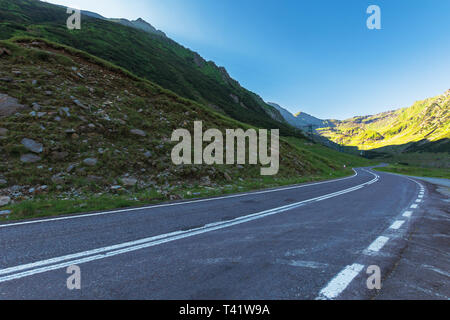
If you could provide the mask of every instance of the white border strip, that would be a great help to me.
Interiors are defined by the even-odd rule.
[[[123,209],[103,212],[95,213],[91,213],[53,218],[6,224],[0,224],[0,228],[4,228],[25,225],[58,221],[82,218],[89,217],[93,217],[121,213],[129,212],[152,209],[167,207],[186,205],[190,204],[214,201],[233,198],[243,197],[251,195],[255,195],[264,194],[283,191],[301,188],[346,180],[358,176],[358,172],[354,169],[352,170],[356,173],[352,176],[334,180],[325,181],[309,184],[286,187],[275,189],[245,193],[226,196],[211,198],[187,201],[183,202],[171,203],[156,205],[142,207]]]
[[[319,295],[318,300],[324,300],[324,299],[328,300],[337,298],[347,287],[359,273],[363,270],[364,266],[360,264],[355,264],[348,266],[341,271],[338,275],[329,282],[327,286],[320,291]]]

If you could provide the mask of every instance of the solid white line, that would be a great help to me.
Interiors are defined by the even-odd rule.
[[[106,258],[113,256],[146,248],[173,241],[190,237],[197,235],[230,227],[284,212],[291,210],[312,202],[320,201],[335,197],[361,189],[365,184],[347,189],[319,197],[280,207],[237,218],[226,222],[220,222],[212,223],[202,227],[186,231],[179,231],[115,245],[91,250],[68,255],[21,265],[0,270],[0,275],[12,274],[4,277],[0,277],[0,283],[3,282],[21,278],[32,275],[62,268],[68,266]],[[32,269],[24,272],[20,272],[28,269]]]
[[[377,252],[383,248],[386,243],[390,240],[388,237],[380,236],[368,247],[367,251]]]
[[[352,170],[356,173],[353,176],[334,180],[319,182],[310,184],[286,187],[275,189],[252,192],[240,194],[219,197],[203,199],[193,200],[189,201],[156,205],[134,208],[116,210],[96,213],[76,215],[62,217],[37,220],[0,225],[0,228],[2,228],[40,223],[44,223],[57,221],[99,216],[144,210],[166,207],[179,206],[197,203],[207,202],[241,197],[252,195],[264,194],[302,188],[340,181],[350,179],[358,176],[358,172],[354,169]],[[362,169],[365,171],[369,172],[369,171]]]
[[[403,217],[410,218],[412,215],[412,211],[406,211],[403,215]]]
[[[320,291],[318,299],[334,299],[338,297],[347,287],[359,273],[363,270],[364,266],[360,264],[354,264],[349,266],[348,266],[341,271],[338,275],[329,282],[327,286]]]
[[[417,204],[413,204],[413,206],[412,204],[410,208],[415,209],[419,208],[418,207],[418,205]]]
[[[395,221],[391,226],[390,229],[397,230],[401,228],[405,222],[406,221],[401,220],[397,220],[399,221]]]

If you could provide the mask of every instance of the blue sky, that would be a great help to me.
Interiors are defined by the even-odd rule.
[[[366,115],[409,106],[416,101],[440,94],[450,88],[450,0],[310,0],[306,1],[300,0],[163,0],[51,0],[51,2],[93,11],[108,17],[143,18],[181,44],[198,52],[204,57],[226,67],[230,74],[246,88],[259,94],[267,101],[278,103],[292,112],[303,111],[321,118],[345,119],[357,115]],[[367,7],[372,4],[380,6],[382,30],[370,30],[366,27]]]

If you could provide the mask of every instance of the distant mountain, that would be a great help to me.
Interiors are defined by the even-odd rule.
[[[295,127],[300,129],[304,129],[312,125],[314,129],[331,126],[329,121],[319,119],[308,114],[303,112],[300,112],[294,115],[284,108],[275,103],[267,103],[279,111],[285,120],[290,124]]]
[[[130,20],[132,21],[122,18],[106,18],[94,12],[83,10],[82,9],[82,14],[90,17],[93,18],[104,20],[108,21],[122,24],[122,25],[130,27],[144,31],[151,34],[157,35],[163,37],[167,37],[165,33],[159,30],[158,30],[149,23],[142,19],[143,18],[139,18],[136,20]]]
[[[411,107],[398,110],[385,112],[372,116],[355,117],[347,120],[342,121],[332,120],[333,126],[317,129],[320,134],[336,143],[347,146],[355,146],[362,150],[368,150],[379,149],[384,152],[412,152],[417,151],[450,152],[450,90],[436,97],[417,102]]]
[[[141,18],[138,19],[133,21],[132,21],[120,18],[122,19],[107,19],[110,21],[119,23],[123,25],[142,30],[148,33],[156,35],[163,37],[167,37],[165,33],[159,30],[158,30],[150,24]]]

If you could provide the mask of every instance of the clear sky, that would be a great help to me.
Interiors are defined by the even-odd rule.
[[[205,58],[225,67],[233,77],[248,89],[261,95],[264,100],[277,103],[293,112],[303,111],[323,119],[343,119],[358,115],[366,115],[409,106],[416,101],[440,94],[450,88],[450,0],[444,0],[222,0],[50,0],[50,2],[97,12],[107,17],[121,17],[130,19],[143,18],[181,44],[199,53]],[[369,5],[378,5],[381,9],[382,30],[369,30],[365,24],[369,15],[365,12]]]

